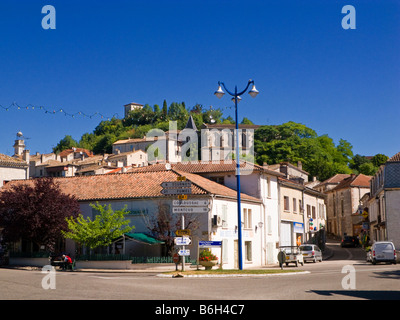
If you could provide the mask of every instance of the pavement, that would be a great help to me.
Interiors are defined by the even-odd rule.
[[[113,273],[162,273],[166,272],[181,271],[181,267],[180,264],[177,270],[175,264],[162,265],[156,264],[137,264],[131,269],[91,269],[87,268],[75,269],[74,272],[80,272]],[[323,256],[323,260],[328,260],[333,256],[334,252],[331,247],[338,244],[340,241],[333,240],[326,243],[325,250],[322,252]],[[41,267],[27,266],[1,266],[4,268],[9,268],[22,270],[35,271],[40,271],[43,269]],[[279,264],[272,264],[270,265],[262,266],[261,269],[269,269],[279,268]],[[192,265],[186,264],[186,270],[192,270],[196,269],[196,265]],[[260,269],[260,267],[258,267],[254,269]],[[69,271],[61,271],[64,272],[71,272]]]

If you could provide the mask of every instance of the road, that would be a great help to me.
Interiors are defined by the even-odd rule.
[[[308,263],[301,267],[286,267],[305,270],[308,273],[284,275],[240,277],[208,278],[171,278],[159,277],[157,273],[97,272],[55,272],[55,288],[43,289],[42,284],[45,274],[38,271],[31,271],[12,269],[0,269],[0,299],[33,300],[68,300],[72,299],[117,300],[199,300],[203,301],[220,300],[331,300],[400,299],[400,265],[381,264],[373,265],[365,262],[365,254],[360,248],[342,248],[337,244],[329,244],[329,248],[334,252],[333,257],[320,263]],[[48,285],[50,281],[43,283]]]

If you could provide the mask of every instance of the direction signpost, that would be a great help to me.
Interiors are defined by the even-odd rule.
[[[184,195],[191,194],[192,192],[191,188],[164,188],[166,189],[162,189],[161,192],[164,195]]]
[[[207,213],[209,212],[209,208],[207,207],[173,207],[173,213]]]
[[[191,243],[191,239],[188,237],[175,237],[174,239],[174,243],[177,245],[183,246],[190,245]]]

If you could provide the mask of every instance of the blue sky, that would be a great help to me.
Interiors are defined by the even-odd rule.
[[[133,101],[149,105],[185,101],[187,108],[199,103],[206,107],[223,108],[226,116],[234,116],[228,96],[219,101],[213,94],[220,80],[233,90],[236,84],[240,90],[246,86],[248,79],[254,79],[260,93],[255,100],[246,95],[239,105],[239,118],[247,117],[257,124],[279,124],[289,121],[300,122],[315,130],[319,135],[328,134],[337,144],[342,137],[352,144],[354,154],[371,155],[382,153],[391,156],[400,151],[399,100],[400,58],[400,3],[394,0],[306,1],[256,1],[248,2],[235,0],[203,1],[135,1],[121,0],[115,1],[1,0],[0,7],[0,108],[0,153],[12,155],[14,139],[19,130],[27,137],[27,148],[32,152],[48,153],[67,133],[77,140],[86,132],[92,132],[101,120],[99,113],[106,118],[114,115],[123,116],[123,105]],[[356,30],[344,30],[340,24],[344,15],[341,11],[344,5],[353,5],[356,10]],[[42,7],[49,4],[56,8],[56,30],[42,29]],[[60,109],[71,114],[81,111],[89,115],[97,113],[93,118],[64,116]],[[15,102],[23,108],[3,109]],[[56,114],[45,113],[39,106],[43,106],[48,110],[56,110]]]

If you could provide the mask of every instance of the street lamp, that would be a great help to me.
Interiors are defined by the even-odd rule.
[[[227,93],[233,97],[232,101],[234,101],[235,105],[236,146],[236,169],[237,185],[237,189],[238,227],[238,260],[239,270],[243,270],[242,249],[242,235],[241,210],[240,187],[240,169],[239,138],[238,115],[238,111],[237,107],[238,103],[241,99],[240,96],[244,94],[248,89],[251,84],[253,86],[249,92],[250,96],[254,98],[258,95],[259,91],[255,87],[254,81],[249,79],[247,86],[243,91],[239,92],[237,90],[237,86],[235,86],[235,90],[233,93],[228,90],[223,82],[218,82],[218,90],[214,93],[219,99],[223,97],[225,93],[222,89],[222,86]]]

